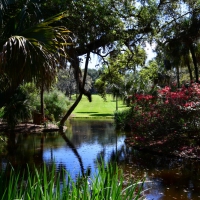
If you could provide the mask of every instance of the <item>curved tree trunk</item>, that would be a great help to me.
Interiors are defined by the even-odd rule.
[[[82,94],[79,94],[78,98],[76,100],[73,104],[68,110],[67,112],[61,120],[59,124],[59,128],[62,132],[63,130],[63,129],[65,122],[69,117],[78,104],[82,98]]]
[[[64,124],[65,122],[69,117],[78,104],[82,98],[82,94],[83,95],[87,96],[89,101],[91,102],[91,96],[90,92],[89,92],[84,89],[87,73],[89,60],[90,56],[90,52],[88,52],[87,55],[85,65],[83,80],[82,79],[81,71],[79,67],[79,62],[78,57],[74,57],[74,59],[72,63],[72,67],[74,68],[74,73],[77,83],[79,90],[79,95],[78,97],[72,106],[71,106],[67,112],[61,120],[59,126],[60,130],[63,131]]]

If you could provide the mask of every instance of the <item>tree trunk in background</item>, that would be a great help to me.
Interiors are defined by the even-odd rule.
[[[44,122],[45,115],[44,112],[44,86],[42,83],[40,94],[40,99],[41,103],[40,101],[41,105],[41,110],[40,110],[42,117],[42,122]]]
[[[118,111],[118,94],[116,94],[116,111]]]
[[[193,80],[192,71],[190,64],[189,58],[188,57],[190,56],[186,56],[185,58],[185,62],[188,68],[188,70],[190,77],[190,82]]]
[[[190,46],[190,51],[192,55],[193,62],[195,70],[195,81],[198,82],[199,80],[199,76],[197,62],[195,53],[193,45]]]
[[[191,82],[193,79],[191,67],[189,62],[187,60],[187,64],[186,62],[188,68],[190,79]]]
[[[177,87],[180,88],[180,75],[179,66],[176,67],[177,73]]]

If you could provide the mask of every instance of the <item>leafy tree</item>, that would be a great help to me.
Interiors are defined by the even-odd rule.
[[[135,78],[136,73],[138,76],[136,69],[140,68],[144,65],[146,57],[146,53],[145,52],[142,48],[138,47],[139,48],[135,48],[135,51],[126,50],[126,51],[115,55],[111,54],[111,55],[107,62],[107,68],[105,65],[103,72],[97,80],[95,84],[95,86],[100,94],[101,94],[104,99],[106,97],[105,96],[108,91],[108,90],[114,94],[114,96],[121,94],[123,97],[132,89],[131,84],[132,86],[134,81],[130,79],[131,75]],[[129,79],[127,79],[127,78],[129,75]],[[130,83],[130,80],[131,80],[132,83]]]
[[[83,95],[86,95],[91,102],[91,94],[85,89],[85,85],[88,67],[88,61],[90,58],[91,53],[97,54],[99,56],[104,60],[107,55],[114,50],[123,50],[124,47],[128,48],[130,51],[134,51],[137,47],[143,45],[146,41],[151,42],[157,39],[163,43],[176,35],[176,26],[178,27],[181,23],[181,19],[188,16],[194,16],[197,20],[199,4],[194,2],[178,0],[173,1],[161,0],[159,1],[155,0],[147,1],[141,0],[137,1],[103,0],[99,1],[93,0],[79,0],[81,1],[69,0],[43,0],[39,2],[31,5],[40,5],[40,9],[43,16],[40,20],[44,18],[45,20],[61,11],[67,10],[66,11],[67,18],[61,17],[57,20],[49,21],[46,25],[51,31],[54,26],[62,26],[66,27],[73,32],[73,36],[75,43],[73,47],[66,49],[70,58],[68,59],[74,71],[74,75],[80,94],[77,100],[60,122],[61,128],[65,121],[78,103]],[[48,40],[51,44],[47,50],[51,50],[50,57],[55,59],[55,53],[60,46],[57,41],[60,41],[61,37],[57,40],[50,40],[59,36],[51,34],[54,35]],[[79,64],[80,58],[82,55],[86,55],[86,62],[83,76]],[[32,29],[38,27],[37,22],[33,20],[33,14],[26,18],[31,20],[26,26],[34,25]],[[5,83],[8,75],[7,73],[3,73],[1,80]],[[27,9],[20,9],[23,1],[21,0],[16,10],[21,11]],[[62,30],[61,36],[65,33],[66,29],[64,30],[61,28],[56,33]],[[197,35],[193,34],[192,37],[194,42]],[[191,33],[196,33],[192,31],[195,26],[191,26]],[[180,5],[186,5],[182,11]],[[45,24],[44,22],[40,23],[40,27]],[[40,45],[41,46],[47,42],[46,40]],[[54,79],[55,76],[48,72]],[[194,21],[198,26],[198,20]],[[10,18],[16,19],[15,16]],[[177,30],[181,32],[181,28]],[[38,35],[42,35],[40,31]],[[34,58],[32,54],[30,58]],[[193,58],[197,58],[196,54]],[[21,22],[19,19],[17,22]],[[52,67],[51,69],[56,69]]]
[[[96,80],[97,80],[101,73],[101,69],[98,69],[98,70],[94,68],[92,69],[88,69],[88,74],[90,78],[91,76],[91,89],[90,90],[92,94],[97,92],[94,86]]]
[[[194,73],[196,82],[198,82],[199,77],[198,70],[198,61],[199,53],[198,49],[199,31],[200,26],[199,21],[199,17],[200,5],[198,1],[179,1],[181,4],[178,5],[176,1],[174,3],[162,5],[167,10],[171,11],[167,13],[164,13],[165,19],[165,24],[161,23],[160,27],[160,33],[158,38],[157,36],[157,50],[160,48],[161,53],[158,55],[161,56],[163,61],[166,59],[170,60],[173,68],[176,68],[177,74],[177,81],[180,88],[180,67],[187,67],[190,79],[191,81],[193,78],[193,74],[192,70],[194,69]],[[193,69],[192,64],[194,67]]]
[[[58,72],[58,79],[56,85],[57,88],[64,93],[66,93],[64,94],[70,98],[68,99],[71,99],[71,95],[75,93],[76,93],[76,80],[74,78],[74,74],[72,69],[66,68],[67,69],[63,69]]]
[[[81,74],[79,67],[79,59],[76,57],[84,55],[88,53],[94,53],[102,57],[103,55],[108,53],[113,50],[116,46],[131,45],[139,43],[143,38],[139,39],[140,36],[149,33],[153,30],[150,25],[154,18],[157,12],[155,8],[157,4],[153,3],[151,5],[143,4],[141,7],[135,6],[135,2],[127,0],[125,4],[120,1],[107,0],[99,1],[90,0],[88,1],[68,1],[63,8],[66,8],[70,13],[69,17],[62,21],[74,34],[78,45],[75,48],[76,51],[72,51],[73,58],[72,62],[72,66],[75,70],[75,78],[79,87],[79,92],[88,96],[90,101],[91,99],[89,93],[84,90],[83,83],[83,77]],[[43,9],[46,9],[45,5]],[[66,120],[67,116],[64,117]]]
[[[71,101],[71,95],[77,93],[77,88],[76,81],[74,77],[74,74],[73,69],[67,68],[65,69],[63,69],[59,70],[58,75],[57,81],[56,83],[56,87],[66,95]],[[89,76],[89,72],[86,78],[85,88],[86,90],[90,90],[92,87],[92,78]]]
[[[64,60],[66,54],[64,50],[69,41],[69,30],[62,26],[53,26],[53,23],[65,17],[67,13],[61,13],[54,16],[43,21],[39,7],[32,1],[21,1],[23,0],[13,2],[1,1],[0,9],[1,11],[0,19],[1,23],[0,36],[1,34],[0,45],[1,50],[0,59],[1,59],[0,66],[0,82],[1,86],[0,101],[0,107],[4,106],[15,92],[19,85],[23,82],[35,82],[37,86],[49,89],[52,84],[55,80],[55,76],[58,68],[62,66],[61,64]]]
[[[140,89],[146,92],[147,92],[151,91],[152,87],[153,85],[154,87],[154,82],[158,77],[158,72],[159,70],[157,62],[155,60],[151,60],[153,61],[150,61],[148,66],[144,68],[139,71],[139,78],[140,82],[139,80]]]

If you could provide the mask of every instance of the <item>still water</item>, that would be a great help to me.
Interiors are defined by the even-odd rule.
[[[146,152],[141,152],[128,147],[123,143],[126,136],[124,132],[115,131],[112,120],[81,120],[76,119],[68,121],[68,128],[63,136],[59,133],[28,134],[16,134],[16,137],[12,140],[8,142],[8,147],[7,152],[4,156],[0,156],[1,160],[2,168],[9,163],[13,166],[23,168],[28,164],[32,166],[36,165],[38,167],[45,163],[49,165],[56,163],[57,170],[64,168],[68,171],[74,179],[78,174],[82,174],[90,171],[92,175],[96,172],[97,160],[103,159],[106,162],[115,160],[123,170],[125,175],[133,177],[135,179],[146,177],[146,180],[152,181],[151,183],[145,184],[144,189],[149,189],[145,194],[147,200],[166,200],[181,199],[185,200],[192,199],[200,199],[200,162],[181,159],[167,158],[163,156],[153,155]]]

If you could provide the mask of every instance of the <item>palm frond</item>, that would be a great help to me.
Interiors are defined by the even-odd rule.
[[[46,87],[49,88],[54,80],[58,65],[59,62],[55,55],[51,53],[42,45],[36,40],[32,39],[31,41],[24,37],[20,36],[13,36],[3,45],[3,50],[0,56],[0,66],[2,74],[6,74],[9,78],[12,84],[18,84],[23,81],[33,81],[39,84],[42,80]]]
[[[18,84],[23,81],[35,81],[38,85],[42,81],[46,88],[50,88],[51,84],[55,79],[55,77],[57,70],[61,65],[60,63],[66,60],[68,56],[66,53],[66,47],[72,44],[72,40],[70,37],[70,32],[67,28],[62,26],[54,27],[51,24],[56,21],[61,19],[66,16],[63,12],[44,21],[25,30],[20,32],[20,35],[16,35],[12,36],[4,43],[0,57],[0,71],[8,77],[9,77],[11,84]]]
[[[68,11],[63,11],[65,12],[58,13],[58,14],[51,17],[47,19],[44,19],[46,20],[41,23],[37,25],[39,26],[47,26],[54,23],[55,22],[67,17],[68,15],[69,17],[69,15]]]

